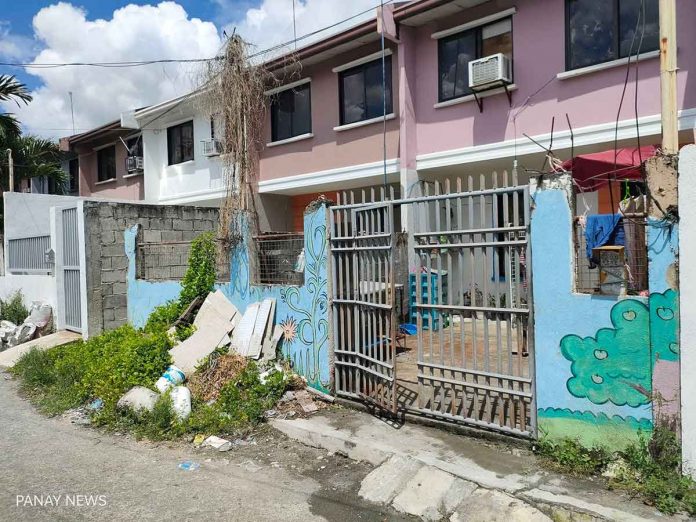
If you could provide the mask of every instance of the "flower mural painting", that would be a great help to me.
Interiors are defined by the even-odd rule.
[[[288,316],[285,320],[280,323],[282,329],[283,335],[283,342],[288,345],[290,345],[296,340],[297,336],[297,322],[293,317]]]

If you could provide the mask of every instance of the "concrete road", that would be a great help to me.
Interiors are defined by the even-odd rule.
[[[381,506],[367,503],[356,496],[361,482],[371,467],[290,441],[268,427],[256,435],[256,444],[221,453],[208,449],[197,449],[186,443],[156,444],[136,441],[123,435],[111,435],[86,427],[73,425],[66,418],[47,418],[36,412],[32,405],[18,395],[17,383],[0,373],[0,457],[2,464],[0,479],[0,521],[31,520],[172,520],[297,521],[324,520],[403,520],[402,516]],[[183,471],[177,466],[185,461],[192,461],[201,465],[197,471]]]

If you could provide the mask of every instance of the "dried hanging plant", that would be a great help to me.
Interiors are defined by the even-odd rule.
[[[258,222],[255,208],[255,194],[257,190],[260,152],[265,144],[264,135],[269,98],[264,94],[267,90],[287,82],[290,76],[297,74],[298,68],[292,56],[284,58],[280,67],[269,68],[259,56],[250,54],[251,46],[240,37],[234,34],[226,43],[222,55],[208,63],[202,79],[202,94],[199,98],[203,113],[212,118],[216,137],[220,141],[226,196],[220,208],[218,236],[225,251],[243,239],[243,222],[247,222],[255,234]]]

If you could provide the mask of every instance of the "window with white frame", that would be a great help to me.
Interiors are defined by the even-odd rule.
[[[566,69],[570,70],[589,66],[659,49],[659,0],[566,0]]]
[[[189,161],[194,160],[194,136],[193,121],[188,121],[183,123],[169,127],[167,129],[168,164],[172,165]]]
[[[340,118],[340,124],[345,125],[388,115],[392,113],[392,57],[389,55],[384,57],[384,65],[381,57],[376,59],[339,72]],[[384,85],[384,100],[383,97],[383,83]],[[383,76],[383,64],[384,66],[384,79]]]
[[[469,62],[484,57],[500,53],[511,59],[513,50],[512,29],[512,17],[496,21],[443,37],[438,39],[439,101],[444,102],[472,94],[469,87],[468,66]]]
[[[114,145],[97,150],[97,173],[99,182],[107,181],[116,178],[116,148]]]
[[[271,97],[271,113],[272,143],[311,133],[311,91],[310,82],[302,84],[276,92]]]

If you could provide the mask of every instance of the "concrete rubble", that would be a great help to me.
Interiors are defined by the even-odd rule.
[[[30,306],[29,314],[22,324],[18,325],[6,320],[0,321],[0,351],[27,343],[37,337],[40,337],[50,330],[52,325],[52,309],[50,305],[44,302],[38,301],[33,301]]]

